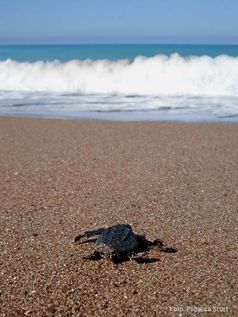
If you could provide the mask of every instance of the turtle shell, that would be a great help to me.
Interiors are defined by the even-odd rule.
[[[102,233],[98,238],[96,241],[96,245],[98,250],[103,250],[103,249],[107,250],[107,252],[111,253],[115,252],[116,253],[129,253],[135,251],[139,248],[140,242],[139,236],[133,233],[131,226],[127,224],[120,224],[104,229]]]

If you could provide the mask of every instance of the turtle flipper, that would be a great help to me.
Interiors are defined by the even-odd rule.
[[[79,244],[84,244],[91,243],[95,243],[97,239],[98,238],[93,238],[95,239],[87,239],[78,243]]]
[[[87,231],[83,234],[81,234],[75,237],[74,242],[77,242],[83,238],[88,238],[102,234],[102,232],[103,232],[105,228],[98,228],[98,229],[90,231]],[[81,243],[91,242],[95,242],[95,240],[87,240]]]
[[[90,238],[90,237],[102,234],[102,232],[106,229],[104,228],[100,228],[90,231],[86,231],[84,234],[85,237]]]

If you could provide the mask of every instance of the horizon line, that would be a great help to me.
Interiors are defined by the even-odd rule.
[[[84,45],[93,45],[97,46],[106,45],[152,45],[200,45],[207,45],[212,46],[223,45],[238,46],[238,43],[223,43],[225,42],[217,43],[204,43],[200,42],[194,43],[185,43],[187,42],[181,43],[173,42],[167,43],[161,43],[157,42],[153,43],[145,43],[141,42],[135,43],[123,43],[125,42],[117,43],[69,43],[65,43],[61,42],[57,43],[47,43],[41,42],[43,43],[8,43],[10,44],[4,43],[0,43],[0,46],[38,46],[43,45],[48,46],[65,45],[63,46]]]

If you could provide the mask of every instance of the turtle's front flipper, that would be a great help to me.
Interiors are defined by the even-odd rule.
[[[86,231],[84,234],[85,237],[90,238],[90,237],[102,234],[102,232],[103,232],[105,228],[100,228],[90,231]]]
[[[85,235],[79,235],[74,238],[74,242],[78,242],[81,238],[85,237]]]
[[[104,229],[105,228],[98,228],[98,229],[90,231],[86,231],[84,234],[76,236],[74,240],[74,242],[77,242],[83,238],[86,238],[84,237],[88,238],[98,235],[102,234],[102,233]],[[94,241],[96,240],[92,241],[92,242],[96,242]],[[91,243],[91,240],[90,241]]]
[[[93,238],[95,239],[87,239],[78,243],[79,244],[83,244],[92,243],[96,242],[97,238]]]

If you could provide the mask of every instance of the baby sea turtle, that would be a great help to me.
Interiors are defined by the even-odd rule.
[[[117,262],[121,262],[129,260],[133,258],[139,262],[142,259],[135,256],[139,253],[143,253],[148,252],[151,248],[156,247],[161,251],[166,252],[173,253],[177,251],[172,248],[165,247],[163,241],[158,239],[151,241],[147,240],[144,235],[139,235],[134,233],[131,226],[128,224],[119,224],[106,228],[101,228],[94,230],[90,231],[86,231],[83,235],[79,235],[75,238],[75,242],[86,243],[95,242],[96,246],[94,253],[86,259],[98,260],[104,257],[109,257],[112,261]],[[89,238],[97,236],[97,238],[80,241],[83,238]]]

